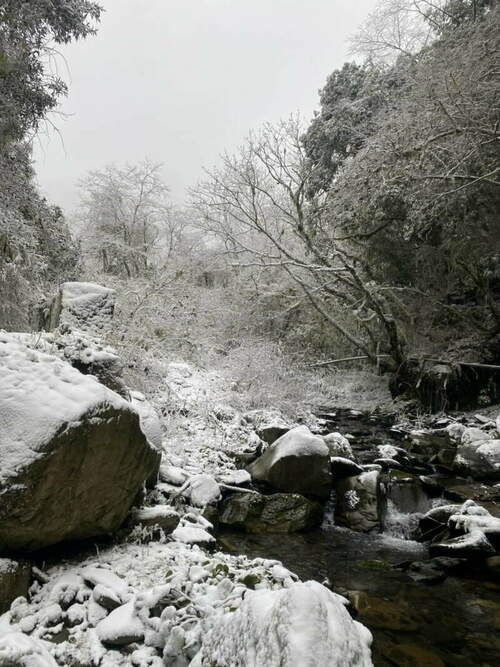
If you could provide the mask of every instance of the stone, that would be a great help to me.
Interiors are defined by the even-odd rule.
[[[251,477],[250,473],[246,470],[242,469],[238,469],[227,472],[220,477],[220,482],[227,485],[232,486],[248,486],[251,482]]]
[[[492,556],[487,558],[485,562],[486,567],[489,573],[494,575],[495,577],[500,578],[500,556]]]
[[[199,474],[190,478],[188,487],[183,494],[189,499],[190,504],[196,507],[204,507],[217,501],[220,499],[221,495],[220,487],[213,477],[207,474]]]
[[[478,531],[462,535],[429,545],[429,553],[431,557],[438,556],[443,556],[472,559],[477,558],[484,558],[495,554],[495,550],[483,532]]]
[[[267,444],[273,444],[279,438],[293,428],[293,424],[290,424],[279,411],[273,410],[255,410],[244,414],[246,420],[252,423],[259,438]]]
[[[357,613],[360,621],[374,628],[396,631],[411,632],[418,629],[418,623],[414,617],[408,603],[403,600],[390,600],[383,598],[372,596],[364,592],[356,591],[349,591],[348,597],[353,607]]]
[[[0,664],[3,667],[58,667],[58,664],[49,652],[47,643],[37,638],[28,636],[21,632],[8,632],[0,635]]]
[[[388,657],[392,664],[407,667],[445,667],[445,664],[439,656],[430,650],[418,644],[404,643],[400,644],[393,644],[384,651],[384,656]]]
[[[274,488],[282,491],[316,496],[322,498],[329,497],[332,485],[329,451],[322,438],[312,434],[306,426],[300,426],[292,429],[278,439],[254,462],[247,467],[253,480],[266,482]]]
[[[62,325],[74,329],[99,331],[107,327],[111,322],[114,312],[116,294],[115,290],[90,282],[65,282],[60,287],[58,292],[49,305],[42,319],[42,328],[50,331]]]
[[[92,591],[92,596],[96,603],[108,611],[112,611],[122,605],[123,601],[118,593],[112,589],[98,583]]]
[[[453,573],[458,571],[466,565],[467,560],[462,558],[435,557],[425,561],[415,561],[410,564],[406,571],[409,576],[417,582],[430,584],[442,582],[447,577],[449,573]]]
[[[252,493],[236,493],[224,500],[221,505],[219,519],[220,523],[244,530],[250,533],[288,533],[313,529],[321,524],[323,517],[323,509],[320,503],[308,499],[298,494],[286,494],[282,493],[267,495]]]
[[[82,374],[61,359],[29,348],[13,335],[0,333],[0,498],[0,551],[31,551],[63,541],[84,539],[111,533],[121,526],[145,481],[157,472],[160,460],[159,453],[151,446],[142,432],[138,413],[128,402],[96,381],[92,376]]]
[[[198,665],[246,665],[254,667],[345,667],[351,666],[371,667],[373,663],[370,656],[371,633],[359,623],[353,620],[345,607],[346,600],[315,581],[291,583],[287,588],[272,590],[249,590],[236,610],[208,615],[201,640],[201,648]],[[181,663],[168,662],[172,665]]]
[[[348,439],[338,432],[333,432],[322,437],[329,450],[330,457],[342,457],[342,458],[354,460],[354,457],[351,446]]]
[[[335,512],[335,522],[357,531],[368,532],[380,528],[382,511],[380,483],[380,471],[373,470],[339,480],[335,486],[336,495]]]
[[[186,481],[188,477],[187,473],[179,467],[161,463],[159,471],[159,477],[162,482],[170,484],[176,486],[182,486]]]
[[[331,457],[331,468],[334,481],[347,477],[355,476],[363,473],[363,468],[352,460],[338,456],[338,457]]]
[[[12,602],[19,597],[27,597],[29,588],[31,583],[31,567],[26,563],[3,558],[0,558],[0,615],[8,610]]]
[[[177,511],[168,505],[155,505],[157,506],[142,508],[135,508],[132,513],[131,520],[134,525],[149,526],[157,526],[166,534],[171,534],[179,524],[180,517]]]
[[[143,624],[137,614],[132,600],[124,605],[122,605],[114,610],[104,619],[99,622],[96,627],[96,632],[99,639],[103,644],[114,646],[123,646],[135,642],[143,641],[145,632]]]
[[[419,455],[425,458],[435,457],[438,462],[450,466],[454,459],[459,438],[464,427],[458,424],[453,424],[445,428],[411,431],[409,435],[409,442],[408,451],[414,454]],[[462,427],[459,431],[455,428],[451,427]]]
[[[500,439],[491,440],[487,439],[475,439],[471,440],[467,439],[458,446],[455,458],[453,462],[453,467],[460,473],[471,476],[478,479],[489,479],[493,481],[500,481]],[[467,429],[467,431],[475,431],[480,429]]]

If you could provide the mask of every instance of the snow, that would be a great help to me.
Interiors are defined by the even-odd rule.
[[[0,332],[0,374],[2,378],[0,385],[0,447],[2,462],[0,473],[0,483],[4,482],[37,458],[42,447],[51,439],[64,423],[78,422],[84,413],[91,412],[96,418],[109,407],[124,410],[133,410],[129,403],[102,385],[92,376],[82,374],[67,363],[54,356],[27,347],[13,334]]]
[[[112,289],[90,282],[65,282],[60,286],[61,306],[60,324],[64,324],[74,328],[90,328],[101,329],[108,323],[112,316],[116,292]]]
[[[151,507],[135,508],[133,514],[135,519],[139,521],[153,521],[156,519],[161,519],[180,516],[175,509],[168,505],[157,505]]]
[[[328,448],[321,437],[313,435],[307,426],[299,426],[292,429],[282,436],[271,445],[268,451],[272,451],[273,453],[271,465],[282,458],[289,456],[328,456],[329,452]]]
[[[93,586],[102,585],[119,594],[127,592],[127,582],[122,578],[116,575],[112,570],[101,567],[89,566],[82,570],[81,575],[85,581]]]
[[[234,486],[238,486],[247,484],[251,482],[251,476],[249,472],[243,469],[235,470],[225,474],[220,477],[220,482],[224,484]]]
[[[182,525],[184,526],[179,526],[173,531],[172,536],[173,539],[179,542],[187,544],[205,544],[215,542],[215,539],[205,530],[196,526],[190,526]]]
[[[96,626],[96,631],[100,641],[107,644],[120,645],[142,640],[144,637],[145,630],[143,625],[137,614],[133,599],[131,601],[119,607],[112,612]]]
[[[371,635],[367,629],[352,620],[344,605],[345,600],[316,582],[295,583],[282,590],[258,590],[248,592],[238,610],[209,618],[201,649],[201,666],[215,664],[219,667],[314,667],[323,667],[327,665],[342,667],[367,667],[372,664],[370,656]]]
[[[156,412],[151,404],[147,401],[142,393],[135,391],[130,391],[131,403],[138,413],[140,418],[140,426],[143,433],[154,448],[161,451],[163,435],[161,422]]]
[[[220,488],[214,478],[206,474],[199,474],[190,478],[187,489],[184,493],[189,499],[191,504],[196,507],[204,507],[209,504],[218,501],[221,496]]]
[[[0,635],[0,665],[20,667],[57,667],[57,664],[49,652],[47,643],[30,637],[20,632],[11,632],[6,634]]]

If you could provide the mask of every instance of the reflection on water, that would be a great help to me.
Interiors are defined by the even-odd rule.
[[[473,577],[460,579],[449,576],[443,583],[431,585],[413,582],[402,570],[392,567],[402,562],[426,559],[427,549],[419,543],[379,534],[364,534],[333,526],[327,519],[322,530],[299,534],[254,535],[225,530],[220,536],[221,542],[226,551],[257,557],[278,559],[303,579],[330,580],[335,591],[349,595],[359,610],[358,618],[370,628],[374,636],[373,656],[376,665],[418,666],[483,667],[500,665],[500,585]]]

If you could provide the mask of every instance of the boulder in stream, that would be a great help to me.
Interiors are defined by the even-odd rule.
[[[250,533],[288,533],[312,529],[317,527],[321,524],[323,517],[323,509],[320,503],[308,499],[298,494],[286,494],[282,493],[267,495],[255,493],[236,493],[224,500],[220,509],[219,522],[223,524],[245,530]]]
[[[462,474],[471,476],[480,479],[489,479],[493,481],[500,481],[500,439],[486,439],[483,432],[483,439],[476,438],[472,439],[467,438],[461,442],[457,449],[453,465],[456,470]],[[469,431],[479,431],[479,429],[467,429],[464,435]]]
[[[357,531],[366,532],[380,528],[382,511],[382,499],[380,485],[380,471],[373,470],[339,480],[335,486],[336,495],[335,514],[336,522]]]
[[[329,451],[322,438],[312,434],[306,426],[300,426],[292,429],[278,439],[254,462],[248,466],[248,470],[254,480],[266,482],[276,489],[287,492],[311,495],[322,498],[326,498],[330,495],[332,484]]]

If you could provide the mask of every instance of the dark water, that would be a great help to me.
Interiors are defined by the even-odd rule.
[[[496,667],[500,666],[500,581],[489,580],[481,568],[471,568],[459,577],[449,575],[441,584],[416,583],[397,565],[407,561],[428,559],[427,548],[420,543],[383,534],[363,534],[333,525],[333,521],[327,519],[321,530],[298,534],[253,535],[234,531],[225,531],[220,534],[221,543],[228,552],[279,560],[304,580],[330,581],[333,589],[355,601],[359,620],[369,627],[374,637],[373,656],[375,665],[405,667]],[[358,433],[354,448],[360,458],[369,461],[370,453],[366,443],[387,444],[400,438],[391,433],[389,424],[360,423],[357,418],[339,428],[344,433]],[[391,491],[400,509],[416,512],[428,510],[430,500],[412,488],[396,488]],[[392,519],[388,528],[393,534],[404,534],[406,526],[411,524],[412,516],[403,514],[393,506],[389,510]]]

